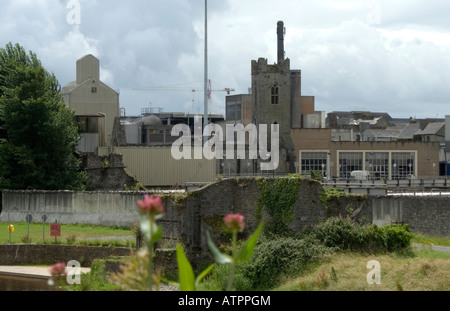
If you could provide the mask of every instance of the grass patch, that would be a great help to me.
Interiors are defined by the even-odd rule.
[[[125,289],[122,285],[115,283],[111,281],[111,277],[106,271],[105,264],[105,260],[96,259],[98,260],[94,260],[91,266],[91,272],[81,275],[81,280],[80,284],[76,284],[68,286],[67,290],[74,291],[122,291]]]
[[[432,245],[446,246],[450,247],[450,237],[435,237],[419,233],[414,233],[413,235],[412,242],[414,243]]]
[[[79,245],[102,246],[106,245],[111,246],[129,246],[135,243],[135,234],[131,228],[125,228],[107,227],[84,225],[61,225],[61,236],[56,239],[56,244],[72,244]],[[44,224],[32,223],[29,228],[30,239],[30,243],[38,244],[42,244],[46,243],[51,244],[55,244],[55,237],[50,237],[50,224]],[[11,240],[12,244],[26,243],[28,238],[28,224],[24,222],[19,223],[14,223],[14,231],[11,235]],[[0,223],[0,244],[9,244],[9,238],[8,223]],[[89,239],[118,237],[129,236],[133,238],[129,240],[91,240]]]
[[[420,248],[416,249],[411,247],[412,234],[407,225],[390,225],[379,227],[372,225],[360,225],[347,218],[330,218],[306,230],[301,234],[289,236],[263,234],[258,242],[253,256],[250,261],[237,266],[234,287],[238,291],[268,290],[297,291],[329,291],[414,290],[450,290],[449,278],[450,272],[450,253],[434,251],[430,248]],[[229,271],[229,266],[219,266],[206,279],[201,289],[219,291],[224,289]],[[368,261],[377,260],[381,265],[382,284],[376,286],[368,283],[367,274],[372,270],[367,268]]]
[[[446,257],[446,253],[433,251],[413,250],[413,256],[405,256],[400,254],[371,255],[352,252],[345,252],[337,254],[313,270],[298,276],[294,277],[275,289],[281,291],[396,291],[400,290],[407,291],[437,291],[450,290],[450,261],[446,258],[440,258],[441,256]],[[366,277],[370,270],[366,268],[367,263],[372,260],[380,261],[381,271],[381,284],[368,284]],[[430,256],[430,252],[436,254]]]

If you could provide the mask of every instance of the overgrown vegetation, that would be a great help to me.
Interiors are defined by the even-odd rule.
[[[406,252],[398,252],[383,254],[372,254],[353,252],[340,252],[329,258],[306,273],[292,276],[274,289],[280,291],[448,291],[450,287],[450,262],[449,257],[450,253],[440,252],[417,250]],[[381,284],[367,284],[366,275],[371,270],[366,268],[366,263],[372,260],[377,260],[381,266]]]
[[[334,247],[340,250],[359,251],[370,251],[374,252],[385,251],[389,252],[405,248],[410,246],[412,235],[409,229],[408,225],[398,225],[394,224],[381,227],[374,225],[358,225],[349,218],[336,217],[328,219],[309,229],[305,230],[305,234],[311,235],[327,247]]]
[[[298,198],[299,194],[299,189],[301,177],[298,175],[289,175],[288,177],[278,178],[261,178],[257,179],[258,188],[260,193],[256,206],[256,213],[258,220],[262,219],[263,211],[267,212],[270,217],[270,221],[266,225],[264,231],[276,234],[286,233],[290,231],[288,227],[289,223],[293,221],[294,218],[293,213],[294,205]]]
[[[81,274],[81,280],[80,284],[70,285],[69,290],[76,291],[120,291],[124,290],[124,286],[120,284],[114,283],[111,279],[106,270],[106,265],[104,259],[97,259],[92,262],[90,273],[85,274]]]
[[[288,237],[284,235],[278,235],[270,233],[266,233],[257,244],[254,254],[250,261],[237,266],[234,287],[238,290],[246,291],[253,290],[270,290],[275,288],[292,275],[301,275],[312,270],[328,260],[333,256],[350,251],[358,253],[373,254],[387,254],[394,251],[400,251],[409,249],[412,235],[407,225],[391,225],[380,228],[374,225],[360,225],[347,218],[330,218],[299,234]],[[203,286],[203,290],[223,290],[226,282],[225,276],[228,272],[227,267],[220,267],[214,269]],[[328,276],[322,275],[322,281],[318,280],[318,284],[328,284]],[[331,278],[336,278],[335,272]]]

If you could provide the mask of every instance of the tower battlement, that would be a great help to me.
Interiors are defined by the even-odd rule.
[[[290,59],[288,58],[283,60],[279,60],[278,63],[270,64],[268,64],[268,62],[267,58],[260,58],[256,61],[257,60],[252,60],[251,67],[252,71],[252,75],[256,75],[262,73],[275,73],[286,74],[290,72]]]

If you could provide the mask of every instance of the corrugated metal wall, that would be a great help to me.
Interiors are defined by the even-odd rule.
[[[145,186],[171,186],[178,185],[183,186],[187,183],[204,182],[213,182],[216,178],[216,160],[209,160],[205,159],[199,160],[175,160],[171,154],[171,147],[99,147],[99,155],[102,156],[112,153],[123,154],[123,162],[128,172]]]
[[[83,152],[96,152],[99,145],[99,134],[97,133],[81,133],[81,138],[78,144],[77,150]]]

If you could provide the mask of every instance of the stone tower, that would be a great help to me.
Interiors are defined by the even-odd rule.
[[[284,26],[283,22],[278,22],[277,26],[278,52],[278,63],[271,65],[268,64],[267,59],[259,58],[258,61],[253,60],[251,65],[252,85],[252,108],[253,122],[257,127],[261,124],[267,124],[269,129],[271,124],[279,124],[280,154],[280,164],[277,170],[280,173],[294,173],[296,157],[291,136],[292,93],[291,84],[292,80],[290,66],[290,59],[285,59],[284,44]]]

